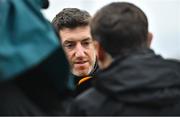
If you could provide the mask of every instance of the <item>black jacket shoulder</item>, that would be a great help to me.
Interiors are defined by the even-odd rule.
[[[144,50],[146,51],[141,51],[127,56],[122,58],[122,57],[116,59],[108,68],[98,72],[96,75],[96,79],[92,88],[87,91],[79,96],[78,95],[77,99],[73,102],[70,114],[75,115],[93,115],[102,116],[109,115],[114,116],[112,115],[145,116],[157,116],[162,115],[160,116],[170,115],[168,116],[176,115],[180,115],[180,62],[173,60],[164,60],[161,56],[155,55],[152,50]]]

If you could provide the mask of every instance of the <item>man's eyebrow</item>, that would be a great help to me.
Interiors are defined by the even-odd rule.
[[[72,43],[74,41],[67,40],[63,42],[63,44]]]
[[[88,37],[82,40],[83,42],[86,41],[91,41],[91,38]]]

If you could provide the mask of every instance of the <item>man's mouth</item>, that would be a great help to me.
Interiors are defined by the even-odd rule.
[[[75,64],[84,64],[88,62],[89,61],[79,61],[75,62]]]
[[[74,64],[73,68],[79,71],[80,69],[80,71],[83,70],[87,69],[89,65],[89,62],[87,61],[75,61]]]

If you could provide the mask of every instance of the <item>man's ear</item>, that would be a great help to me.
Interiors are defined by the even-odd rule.
[[[105,52],[101,45],[100,45],[98,41],[95,41],[95,47],[98,60],[98,61],[102,61],[102,63],[105,59]]]
[[[98,41],[96,41],[95,44],[95,46],[97,53],[98,64],[100,69],[105,69],[106,68],[112,63],[113,59],[110,55],[106,52]]]
[[[152,42],[153,36],[154,35],[150,32],[148,32],[147,41],[147,46],[150,48]]]
[[[99,46],[97,41],[96,40],[92,40],[94,41],[94,45],[97,57],[98,57],[98,46]]]

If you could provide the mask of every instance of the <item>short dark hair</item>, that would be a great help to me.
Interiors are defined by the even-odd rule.
[[[85,26],[90,24],[90,20],[91,16],[90,15],[87,11],[78,9],[79,8],[64,8],[63,10],[56,15],[52,22],[52,23],[57,31],[61,30],[59,29],[68,28],[75,28],[81,26]]]
[[[113,57],[115,57],[119,55],[134,49],[137,49],[141,47],[147,47],[146,42],[148,31],[148,21],[146,16],[142,10],[133,4],[125,2],[114,2],[110,4],[105,6],[98,11],[95,15],[90,25],[91,27],[91,33],[93,38],[97,39],[105,50],[106,51]]]

